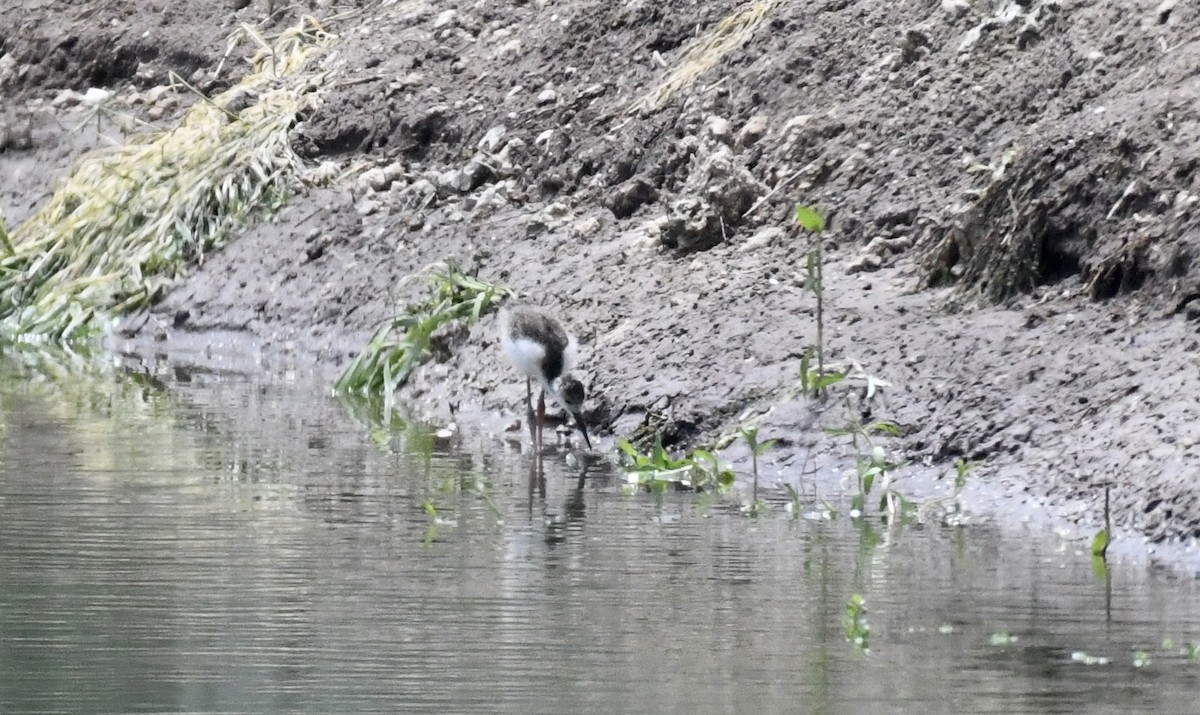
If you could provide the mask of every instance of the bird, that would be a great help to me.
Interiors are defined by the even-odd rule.
[[[526,376],[527,394],[527,417],[535,447],[540,451],[545,413],[545,397],[547,393],[573,418],[588,448],[592,448],[582,413],[582,406],[586,396],[583,384],[568,374],[576,358],[577,342],[557,318],[542,309],[521,306],[500,309],[500,340],[506,354],[515,367]],[[536,380],[541,387],[535,423],[532,402],[532,384]]]

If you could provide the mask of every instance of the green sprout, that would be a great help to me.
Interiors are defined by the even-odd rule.
[[[759,472],[758,467],[758,458],[777,443],[775,439],[758,442],[758,425],[740,427],[739,432],[750,448],[752,461],[752,494],[750,512],[751,516],[756,516],[761,512],[765,505],[761,503],[758,498]]]

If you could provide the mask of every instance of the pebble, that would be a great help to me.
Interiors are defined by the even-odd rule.
[[[868,253],[864,253],[851,260],[846,267],[847,273],[870,272],[878,271],[882,266],[882,259],[877,255]]]
[[[745,147],[751,146],[761,139],[766,133],[768,129],[768,125],[767,118],[763,115],[759,114],[752,117],[748,120],[739,131],[736,138],[738,145]]]
[[[970,9],[970,4],[968,0],[941,0],[941,9],[945,12],[955,17],[959,17],[966,14]]]
[[[503,141],[507,133],[507,127],[501,123],[490,128],[479,142],[477,148],[482,151],[492,154],[496,153],[503,145]]]
[[[558,99],[558,95],[556,91],[548,88],[540,92],[537,96],[536,100],[539,105],[546,105],[555,103]]]
[[[705,131],[710,137],[719,142],[726,144],[730,144],[732,140],[732,135],[729,121],[717,115],[710,115],[705,122]]]
[[[6,53],[0,57],[0,87],[4,87],[12,82],[18,75],[18,63],[10,53]]]
[[[370,215],[376,212],[380,208],[380,203],[372,198],[364,198],[355,205],[355,210],[359,215],[364,216]]]

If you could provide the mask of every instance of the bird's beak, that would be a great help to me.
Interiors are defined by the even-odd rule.
[[[572,416],[576,425],[583,437],[586,445],[590,451],[592,447],[585,423],[583,419],[581,411],[572,411]]]

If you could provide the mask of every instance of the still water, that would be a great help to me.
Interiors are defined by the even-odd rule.
[[[719,712],[1196,712],[1200,667],[1180,650],[1200,637],[1200,603],[1195,586],[1134,566],[1112,568],[1108,585],[1077,547],[1045,534],[1003,538],[994,527],[913,527],[871,535],[843,516],[830,522],[795,520],[781,510],[757,520],[686,495],[624,494],[620,477],[604,462],[570,467],[562,456],[546,457],[545,491],[529,488],[530,457],[491,438],[459,436],[442,443],[419,427],[369,428],[314,383],[261,383],[234,376],[182,374],[164,387],[113,375],[0,381],[0,713]],[[856,592],[865,598],[869,653],[846,638],[847,602]]]

